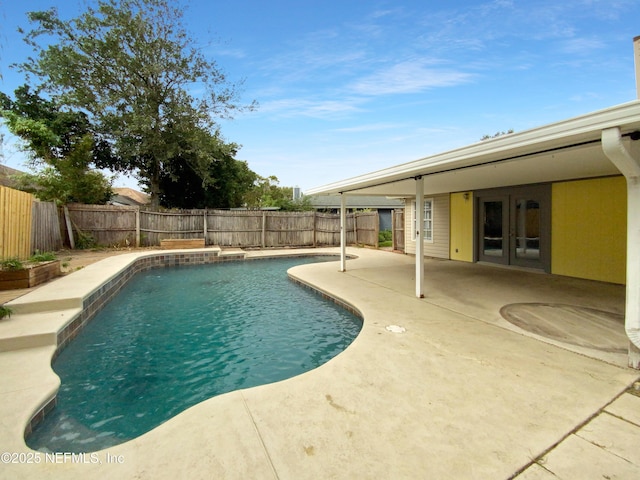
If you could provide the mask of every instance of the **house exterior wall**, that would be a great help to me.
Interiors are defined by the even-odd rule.
[[[449,232],[450,228],[449,217],[450,213],[449,194],[432,196],[425,195],[425,199],[433,198],[433,241],[424,241],[424,256],[449,259]],[[405,205],[405,253],[415,255],[416,249],[416,242],[414,236],[414,199],[407,199]]]
[[[626,180],[621,176],[553,183],[551,190],[551,274],[622,284],[626,282]],[[434,200],[433,222],[434,226],[433,242],[424,242],[424,256],[474,262],[474,206],[473,192],[457,192],[449,195],[425,196]],[[405,214],[405,253],[415,254],[416,244],[413,237],[414,221],[414,199],[407,199]],[[464,198],[465,193],[469,193],[468,200]]]
[[[391,230],[392,226],[392,209],[378,209],[379,221],[379,231],[387,230]]]
[[[474,256],[473,248],[474,202],[473,192],[460,192],[450,194],[450,259],[460,261],[473,262]]]
[[[562,275],[615,283],[624,284],[626,279],[626,184],[623,176],[555,183],[552,186],[552,212],[551,245],[552,273]]]

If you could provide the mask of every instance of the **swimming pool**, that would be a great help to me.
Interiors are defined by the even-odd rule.
[[[358,334],[362,326],[360,318],[287,279],[286,270],[294,265],[335,259],[328,257],[299,257],[229,262],[213,265],[174,267],[138,273],[127,285],[61,353],[53,365],[62,382],[56,407],[26,440],[33,449],[70,452],[88,452],[108,447],[141,435],[196,403],[227,392],[286,379],[317,367],[344,350]]]

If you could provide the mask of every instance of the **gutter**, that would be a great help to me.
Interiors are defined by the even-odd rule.
[[[543,153],[550,153],[586,144],[597,143],[602,130],[623,125],[625,134],[636,130],[640,121],[640,100],[633,101],[560,122],[480,142],[442,153],[368,173],[306,190],[306,195],[321,195],[354,192],[361,189],[390,184],[423,176],[524,158]]]

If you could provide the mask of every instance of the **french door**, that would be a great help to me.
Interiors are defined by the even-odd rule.
[[[478,217],[477,259],[481,261],[534,268],[550,271],[550,185],[480,191],[476,193]]]

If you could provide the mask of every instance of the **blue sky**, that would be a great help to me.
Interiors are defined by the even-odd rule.
[[[307,189],[477,142],[483,135],[511,129],[520,131],[636,99],[632,39],[640,34],[640,3],[636,0],[515,0],[473,1],[239,0],[229,1],[186,0],[185,23],[204,51],[234,80],[244,79],[243,101],[258,100],[258,111],[239,114],[233,121],[220,121],[224,137],[243,146],[237,158],[248,161],[249,167],[262,176],[276,175],[282,186],[298,186]],[[28,26],[24,12],[57,6],[63,19],[79,13],[81,1],[0,1],[0,90],[10,94],[23,80],[7,66],[29,54],[15,28]],[[3,163],[22,169],[23,156],[6,137]],[[115,185],[136,186],[132,180],[119,179]]]

